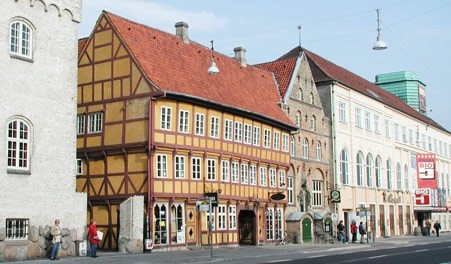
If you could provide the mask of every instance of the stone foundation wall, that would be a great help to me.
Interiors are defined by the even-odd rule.
[[[31,226],[29,229],[28,240],[6,240],[6,228],[0,228],[0,262],[11,261],[20,261],[43,258],[48,258],[52,244],[48,238],[51,228],[50,226],[40,227]],[[76,256],[77,229],[62,228],[62,240],[58,255],[59,258],[63,258],[67,256]]]

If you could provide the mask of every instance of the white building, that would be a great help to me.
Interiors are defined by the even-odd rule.
[[[62,255],[73,255],[75,250],[74,241],[83,237],[86,229],[86,193],[76,193],[76,124],[78,25],[81,19],[81,0],[5,0],[0,2],[2,13],[0,17],[0,33],[2,37],[0,53],[0,70],[2,85],[0,112],[0,180],[0,199],[2,203],[0,213],[0,261],[22,260],[45,256],[49,244],[45,237],[48,227],[54,224],[55,219],[60,219],[63,232],[63,247],[60,251]]]
[[[401,99],[376,85],[311,52],[305,50],[326,115],[331,121],[332,153],[332,173],[336,189],[341,195],[341,202],[336,204],[335,210],[336,215],[335,220],[343,220],[348,229],[352,221],[367,223],[369,231],[378,236],[387,236],[413,234],[416,226],[424,226],[427,221],[441,221],[442,230],[450,230],[450,216],[446,209],[450,207],[450,182],[449,175],[451,171],[451,133],[428,117],[412,108]],[[446,195],[436,199],[429,207],[418,204],[415,194],[416,190],[422,188],[418,184],[416,154],[435,154],[437,159],[435,170],[438,177],[438,186],[430,192],[436,193],[445,188]]]

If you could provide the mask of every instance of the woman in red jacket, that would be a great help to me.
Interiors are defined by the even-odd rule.
[[[90,241],[90,254],[92,258],[97,258],[97,254],[96,253],[98,245],[100,241],[100,240],[98,237],[97,229],[96,227],[96,223],[94,219],[91,219],[91,224],[89,229],[88,234]]]

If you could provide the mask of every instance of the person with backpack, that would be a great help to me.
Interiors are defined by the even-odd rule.
[[[52,247],[50,255],[50,258],[51,260],[60,259],[56,256],[58,256],[58,253],[61,242],[61,235],[62,235],[60,227],[59,226],[60,222],[57,218],[57,220],[55,220],[55,225],[51,228],[50,233],[52,237]]]
[[[357,226],[355,221],[352,221],[350,228],[351,228],[352,239],[352,243],[356,243],[357,241]]]
[[[360,222],[359,226],[360,242],[361,243],[363,243],[364,235],[366,234],[365,225],[364,227],[363,222]]]

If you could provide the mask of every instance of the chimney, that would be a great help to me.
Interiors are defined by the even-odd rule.
[[[234,48],[235,55],[234,59],[240,62],[241,66],[243,67],[247,67],[247,64],[245,56],[246,49],[242,47],[238,47]]]
[[[176,35],[180,37],[183,41],[184,43],[188,44],[190,43],[188,35],[188,24],[185,22],[178,22],[175,24],[176,30]]]

